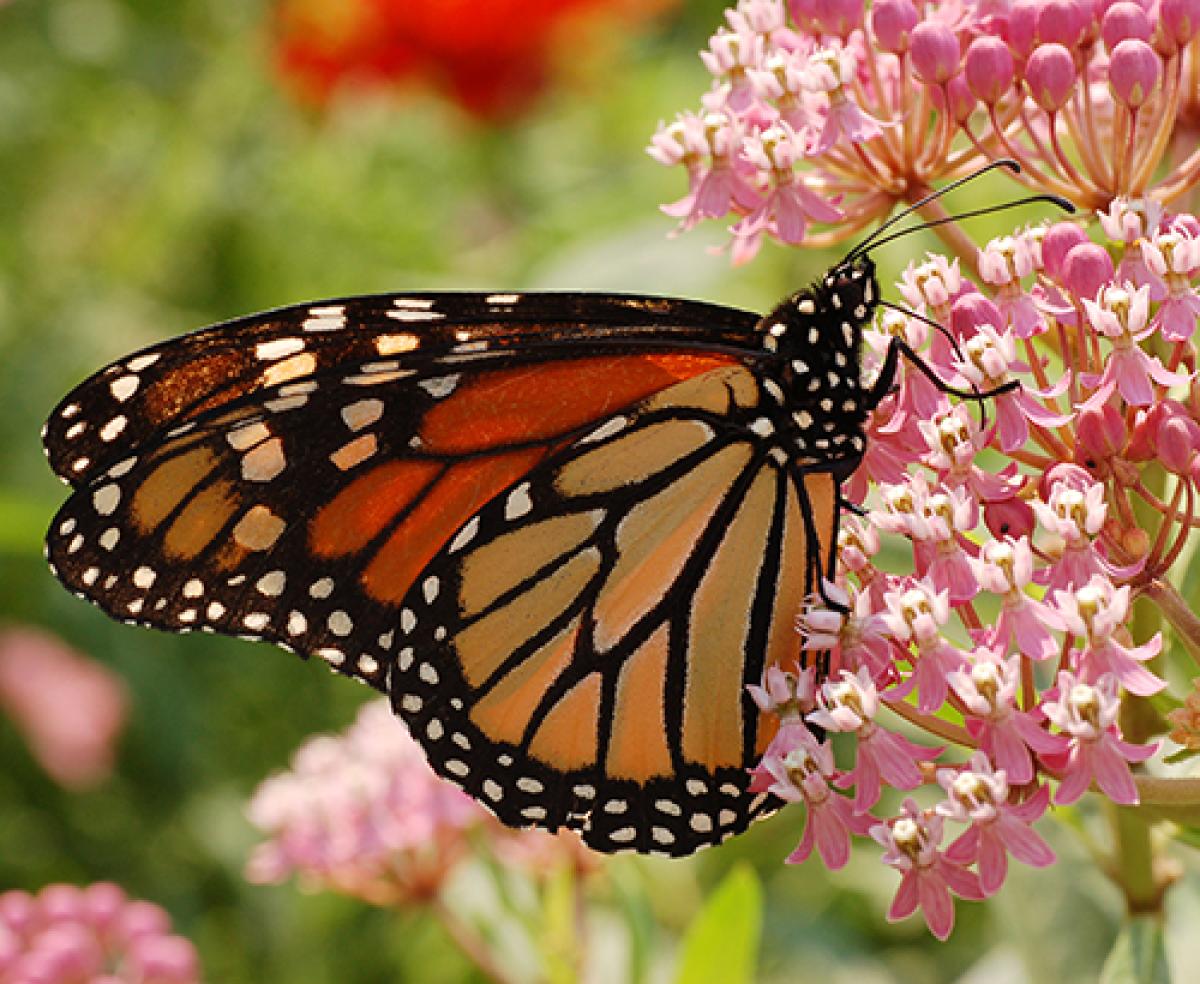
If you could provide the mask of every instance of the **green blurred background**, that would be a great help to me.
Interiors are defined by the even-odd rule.
[[[119,626],[60,589],[41,561],[41,533],[64,494],[43,462],[37,435],[46,412],[73,384],[118,355],[201,325],[254,310],[332,295],[443,287],[616,289],[686,295],[763,310],[830,258],[769,247],[752,266],[735,271],[709,248],[721,242],[720,228],[669,241],[670,222],[656,207],[681,195],[681,175],[655,166],[642,151],[657,122],[695,104],[708,78],[695,55],[722,17],[720,0],[695,0],[615,45],[607,57],[546,92],[531,114],[505,126],[481,126],[430,94],[343,96],[318,113],[290,98],[272,66],[268,7],[262,0],[18,0],[0,7],[0,624],[42,625],[118,673],[131,688],[132,708],[114,776],[91,792],[69,793],[42,774],[11,722],[0,716],[0,890],[109,879],[168,908],[178,930],[197,942],[208,981],[280,983],[480,980],[433,921],[421,912],[388,912],[330,895],[248,885],[240,872],[255,836],[241,812],[249,794],[308,734],[345,727],[364,693],[279,651],[226,639],[181,638]],[[639,965],[649,980],[671,980],[678,941],[709,891],[737,863],[746,861],[766,885],[763,941],[755,979],[766,981],[1092,981],[1112,939],[1120,902],[1072,838],[1054,837],[1064,863],[1045,873],[1016,870],[1001,897],[984,906],[959,904],[959,927],[949,945],[934,944],[918,919],[891,927],[882,918],[896,881],[869,845],[836,877],[812,863],[793,869],[780,864],[799,834],[798,815],[785,815],[689,863],[619,857],[595,884],[597,980],[626,980]],[[1193,889],[1175,895],[1181,937],[1200,914]],[[1188,946],[1173,937],[1173,958],[1182,960]]]

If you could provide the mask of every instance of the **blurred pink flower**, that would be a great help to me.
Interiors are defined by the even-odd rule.
[[[466,833],[486,820],[486,812],[458,788],[434,775],[420,748],[392,712],[386,700],[365,703],[356,720],[342,737],[320,736],[308,740],[294,753],[291,770],[268,778],[257,789],[246,810],[250,819],[269,839],[257,847],[247,865],[247,877],[254,882],[280,882],[293,873],[312,883],[383,905],[434,895],[449,871],[467,849]]]
[[[19,890],[0,894],[0,984],[193,984],[200,979],[199,961],[192,942],[171,932],[170,918],[162,908],[150,902],[129,900],[119,885],[101,882],[82,888],[66,884],[51,885],[34,895]]]
[[[122,680],[102,665],[77,652],[48,632],[20,627],[0,632],[0,708],[9,715],[25,738],[34,757],[54,780],[69,789],[82,789],[100,783],[112,770],[117,739],[127,718],[128,696]]]
[[[387,906],[427,900],[435,895],[456,864],[473,845],[472,835],[485,834],[482,840],[500,862],[536,877],[566,864],[583,873],[595,867],[574,833],[553,834],[531,830],[511,831],[501,828],[486,810],[452,784],[438,777],[428,765],[423,752],[384,699],[366,703],[344,735],[312,737],[294,753],[291,770],[268,778],[258,788],[247,808],[250,820],[269,837],[254,850],[245,870],[249,881],[275,884],[294,874],[307,883]]]

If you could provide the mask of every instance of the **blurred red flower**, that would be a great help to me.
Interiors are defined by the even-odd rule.
[[[25,628],[0,631],[0,713],[7,713],[28,744],[32,755],[52,778],[64,787],[79,789],[95,785],[111,773],[117,739],[127,716],[128,694],[121,680],[106,667],[75,651],[49,633]]]
[[[276,55],[280,71],[303,98],[322,104],[342,84],[382,86],[422,81],[445,92],[466,111],[480,119],[495,120],[513,116],[526,109],[554,74],[555,65],[576,60],[579,52],[590,54],[603,34],[602,25],[643,19],[673,4],[674,0],[457,0],[280,0],[275,13]]]

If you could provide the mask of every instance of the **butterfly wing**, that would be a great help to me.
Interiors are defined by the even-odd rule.
[[[311,382],[357,364],[367,371],[409,370],[438,362],[468,367],[477,362],[621,352],[648,348],[655,351],[697,347],[751,359],[757,349],[755,314],[721,306],[668,298],[570,293],[489,294],[443,293],[361,296],[293,306],[223,323],[147,348],[100,371],[71,392],[52,413],[42,433],[51,467],[67,482],[78,487],[132,450],[152,445],[173,428],[188,426],[218,408],[280,389],[284,396],[307,389]]]
[[[271,312],[197,332],[120,361],[83,383],[60,404],[45,429],[48,456],[77,489],[53,523],[47,539],[48,560],[65,585],[119,619],[175,631],[201,629],[273,641],[306,654],[316,653],[378,687],[399,599],[456,527],[577,428],[676,382],[734,359],[717,351],[750,334],[751,313],[660,299],[582,295],[442,295],[415,297],[404,295],[323,303]],[[348,662],[344,644],[352,632],[358,647]],[[374,629],[374,645],[364,645],[366,626]],[[706,330],[710,346],[696,348]]]
[[[689,302],[583,295],[441,295],[356,299],[288,309],[208,329],[121,361],[77,388],[51,417],[45,441],[52,463],[77,488],[49,531],[47,555],[68,587],[120,619],[172,630],[202,629],[274,641],[387,690],[438,768],[515,825],[575,826],[594,847],[686,853],[735,833],[771,804],[747,796],[745,770],[770,737],[744,691],[768,662],[789,662],[799,654],[794,618],[830,554],[837,519],[832,478],[792,472],[763,422],[755,315]]]
[[[778,801],[748,793],[748,773],[774,732],[745,692],[768,664],[793,665],[801,655],[796,623],[805,595],[817,588],[836,535],[837,489],[829,472],[798,473],[762,425],[765,394],[750,370],[730,365],[681,382],[598,424],[591,433],[551,454],[462,525],[404,597],[389,688],[393,702],[439,773],[457,782],[513,826],[575,827],[593,849],[687,854],[739,832]]]

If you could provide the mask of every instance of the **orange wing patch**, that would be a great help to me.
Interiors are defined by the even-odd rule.
[[[419,434],[426,448],[437,454],[464,454],[510,444],[548,440],[616,412],[667,387],[713,369],[735,363],[725,356],[683,354],[584,358],[560,365],[544,364],[494,372],[467,383],[429,411]]]
[[[714,768],[741,765],[743,680],[751,611],[757,591],[765,544],[776,496],[777,475],[772,469],[761,469],[726,532],[693,599],[685,689],[682,742],[685,759]]]
[[[628,659],[621,670],[617,685],[612,734],[606,758],[606,771],[612,777],[640,781],[672,774],[672,763],[667,741],[664,688],[669,647],[669,627],[664,624],[649,637]]]
[[[547,452],[542,449],[532,449],[463,462],[450,467],[422,497],[416,507],[399,528],[394,531],[365,569],[361,579],[366,592],[375,599],[390,604],[399,604],[417,577],[461,525],[491,499],[528,472]]]
[[[592,672],[565,694],[547,715],[529,746],[530,755],[560,770],[579,769],[594,765],[598,754],[599,709],[602,684],[600,672]]]

